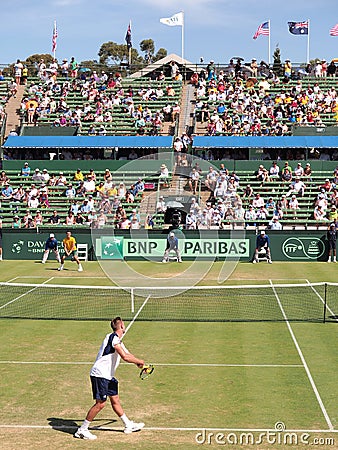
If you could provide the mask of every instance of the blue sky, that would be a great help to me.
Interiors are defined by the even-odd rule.
[[[162,46],[170,53],[181,55],[181,27],[169,27],[158,22],[161,17],[168,17],[182,10],[185,14],[184,37],[184,57],[195,64],[202,56],[206,62],[213,58],[216,62],[227,62],[232,56],[240,56],[248,61],[254,57],[258,60],[268,60],[268,38],[262,35],[256,40],[251,39],[259,24],[270,19],[271,23],[271,54],[278,43],[283,61],[287,58],[294,62],[302,62],[306,61],[307,43],[307,36],[293,36],[288,32],[287,21],[302,21],[310,19],[310,58],[323,58],[330,60],[338,56],[338,37],[331,37],[328,30],[338,22],[338,0],[292,0],[276,1],[270,0],[91,0],[1,0],[0,5],[1,22],[0,33],[0,64],[11,63],[18,58],[23,59],[34,53],[50,53],[53,23],[56,18],[58,27],[58,45],[56,55],[59,60],[73,56],[79,61],[96,59],[101,44],[108,41],[123,43],[129,20],[132,20],[132,45],[139,50],[139,42],[144,39],[153,38],[157,50]]]

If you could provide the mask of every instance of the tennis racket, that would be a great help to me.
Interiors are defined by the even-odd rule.
[[[145,364],[142,368],[139,375],[140,379],[143,380],[147,378],[152,374],[154,370],[154,366],[151,364]]]

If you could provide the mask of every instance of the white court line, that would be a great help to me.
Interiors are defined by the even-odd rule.
[[[23,297],[29,294],[34,291],[39,287],[37,286],[35,286],[35,287],[31,289],[23,294],[22,294],[14,299],[1,306],[0,305],[0,310],[13,303]],[[52,277],[47,280],[44,282],[40,284],[43,284],[48,283],[50,281],[54,279],[54,277]]]
[[[215,428],[202,426],[200,427],[144,427],[143,430],[152,431],[181,431],[185,432],[206,430],[207,431],[240,432],[276,432],[276,428]],[[79,427],[76,425],[61,425],[57,426],[47,425],[20,425],[4,424],[0,424],[0,429],[8,428],[21,429],[68,429],[76,429]],[[338,430],[334,429],[288,429],[284,431],[290,433],[338,433]],[[96,426],[93,426],[89,429],[99,431],[121,431],[121,428],[112,428]]]
[[[320,407],[325,418],[327,424],[330,430],[334,429],[333,425],[327,412],[318,390],[316,386],[310,371],[300,347],[289,322],[276,290],[271,280],[269,280],[270,283],[275,295],[278,304],[284,318],[289,331],[299,356],[302,362],[307,375],[311,385]]]
[[[220,364],[214,363],[210,364],[196,363],[159,363],[153,362],[154,366],[175,367],[228,367],[265,368],[303,368],[303,364]],[[26,365],[24,364],[39,365],[92,365],[92,362],[51,361],[12,361],[0,360],[0,364],[19,364]],[[129,363],[122,363],[122,365],[129,365]]]
[[[29,279],[47,278],[44,276],[17,276],[11,280],[7,281],[7,283],[11,282],[16,279]],[[64,278],[68,279],[73,279],[84,278],[103,279],[107,279],[107,277],[101,276],[96,276],[98,277],[92,276],[78,276],[76,277],[71,276],[67,277]]]
[[[145,300],[141,306],[140,308],[135,315],[132,320],[127,327],[123,336],[124,337],[133,324],[140,313],[148,301],[150,297],[150,294]]]
[[[6,283],[10,283],[19,278],[21,277],[16,276],[18,277],[15,277],[7,281]],[[45,278],[44,276],[43,278]]]
[[[321,295],[320,295],[307,279],[306,280],[306,281],[309,285],[315,294],[316,294],[323,304],[324,307],[325,303],[325,302]],[[336,315],[326,303],[326,308],[328,309],[332,316],[334,316]],[[338,317],[334,320],[338,321]]]

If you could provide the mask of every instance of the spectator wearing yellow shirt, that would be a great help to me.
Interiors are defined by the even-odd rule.
[[[72,235],[71,231],[67,231],[66,233],[66,237],[63,239],[63,243],[64,253],[61,258],[61,264],[59,268],[57,269],[60,271],[64,269],[64,262],[67,257],[71,257],[71,260],[76,262],[78,265],[78,271],[82,273],[83,269],[82,266],[78,258],[77,251],[77,247],[76,240]]]
[[[84,180],[84,176],[80,168],[78,168],[74,175],[74,181],[82,181]]]
[[[108,187],[106,184],[106,192],[109,198],[110,197],[114,197],[118,195],[118,192],[116,186],[112,182],[108,184]]]
[[[330,222],[332,222],[336,219],[337,221],[338,217],[338,213],[335,205],[332,205],[330,211],[328,213],[328,217]]]
[[[104,182],[101,181],[97,187],[96,185],[96,188],[95,193],[96,197],[104,197],[102,196],[106,193],[105,192]]]
[[[284,69],[284,76],[287,78],[291,78],[292,69],[292,65],[289,59],[287,59],[285,60]]]

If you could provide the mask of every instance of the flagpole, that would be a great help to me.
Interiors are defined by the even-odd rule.
[[[270,18],[268,21],[269,36],[268,37],[268,59],[269,69],[270,67],[271,61],[270,57],[271,59],[271,33]]]
[[[307,63],[309,63],[310,59],[310,19],[308,19],[308,31],[307,48]]]
[[[131,65],[131,46],[129,46],[128,51],[128,58],[129,68]],[[130,31],[131,29],[131,19],[129,23]]]
[[[53,58],[55,61],[56,53],[56,44],[54,45],[53,54]],[[54,22],[53,38],[54,38],[56,31],[56,19]]]
[[[184,11],[182,11],[182,36],[181,40],[182,44],[181,53],[182,57],[182,61],[183,63],[184,55]]]

